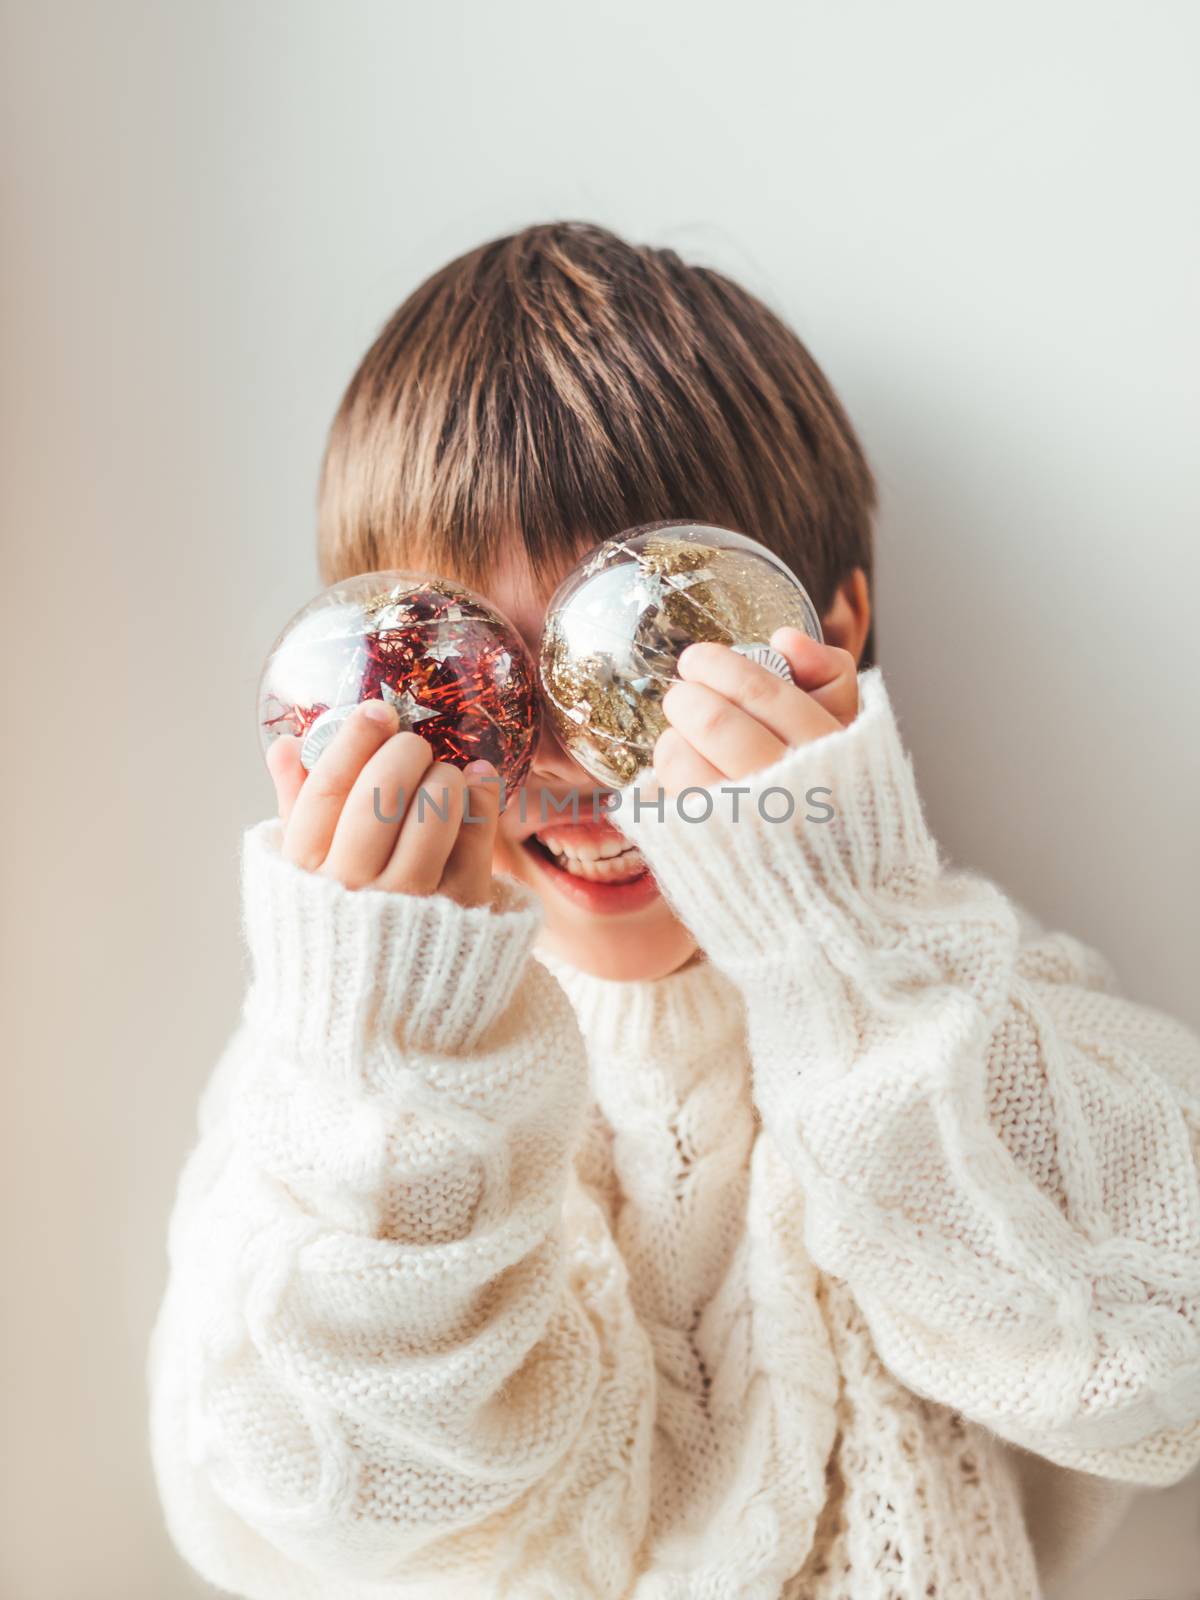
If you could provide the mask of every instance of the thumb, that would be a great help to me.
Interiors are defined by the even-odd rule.
[[[494,766],[488,761],[481,760],[470,763],[465,769],[464,812],[458,835],[443,870],[439,892],[465,907],[486,905],[491,897],[493,856],[501,806],[501,780]]]
[[[794,683],[845,727],[857,716],[859,695],[857,663],[849,651],[813,639],[795,627],[785,626],[771,634],[770,643],[783,654],[791,669]]]
[[[285,826],[297,797],[307,775],[300,759],[300,739],[293,735],[281,735],[272,742],[267,751],[266,761],[275,789],[279,815]]]

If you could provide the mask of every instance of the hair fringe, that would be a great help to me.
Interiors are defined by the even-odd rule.
[[[322,465],[318,498],[318,550],[325,583],[364,571],[417,565],[485,589],[489,572],[515,552],[536,571],[555,576],[585,547],[633,525],[684,517],[733,528],[762,541],[796,571],[822,612],[855,567],[872,577],[875,483],[852,426],[830,384],[796,334],[760,300],[712,268],[687,265],[674,250],[633,245],[593,223],[544,223],[486,243],[443,266],[405,299],[363,358],[335,414]]]

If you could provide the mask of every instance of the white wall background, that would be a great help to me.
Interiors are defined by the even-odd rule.
[[[1198,10],[1180,3],[787,3],[783,0],[380,4],[301,1],[40,3],[3,5],[3,336],[5,787],[3,1218],[5,1241],[0,1591],[5,1600],[165,1600],[198,1592],[162,1534],[144,1448],[143,1345],[163,1282],[163,1225],[202,1083],[237,1014],[242,978],[235,900],[238,831],[270,807],[252,728],[252,689],[265,644],[314,586],[312,492],[324,430],[345,380],[379,323],[419,279],[460,249],[535,219],[584,216],[730,269],[792,319],[845,396],[882,480],[880,642],[938,833],[952,854],[996,875],[1043,916],[1104,947],[1134,994],[1198,1020],[1200,753],[1196,708],[1197,98]],[[1200,1570],[1200,1485],[1150,1497],[1074,1598],[1194,1597]]]

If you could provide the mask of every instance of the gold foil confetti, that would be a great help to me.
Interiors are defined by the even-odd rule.
[[[566,578],[551,602],[543,634],[539,667],[542,685],[556,731],[565,749],[598,781],[623,787],[651,762],[654,745],[667,722],[660,701],[676,677],[675,664],[684,647],[695,641],[763,647],[777,627],[791,625],[818,639],[822,636],[814,607],[797,579],[765,548],[731,531],[698,524],[666,524],[636,530],[603,544]]]

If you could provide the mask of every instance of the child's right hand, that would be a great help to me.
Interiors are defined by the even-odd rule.
[[[492,857],[500,805],[498,775],[489,762],[474,763],[464,772],[444,762],[435,762],[428,742],[412,731],[398,732],[398,713],[383,700],[365,700],[345,722],[309,773],[300,762],[300,738],[285,735],[272,742],[267,757],[283,825],[282,856],[304,869],[335,878],[349,889],[370,888],[417,895],[443,894],[465,906],[486,904],[490,898]],[[424,789],[428,798],[418,807],[417,790]]]

